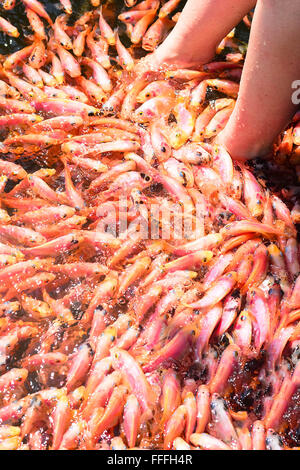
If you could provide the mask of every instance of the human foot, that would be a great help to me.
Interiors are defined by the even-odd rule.
[[[245,141],[244,142],[239,139],[234,139],[230,134],[229,136],[226,127],[214,140],[214,144],[219,145],[225,148],[230,155],[234,160],[244,161],[253,159],[258,158],[268,158],[271,152],[271,146],[264,145],[264,144],[258,141],[254,144],[251,144]]]
[[[185,52],[181,51],[180,49],[168,48],[168,44],[162,43],[153,53],[148,55],[142,59],[140,61],[135,68],[135,72],[139,75],[149,72],[157,72],[166,70],[187,69],[199,69],[203,65],[211,61],[215,54],[215,51],[204,55],[198,54],[195,56],[190,56]]]

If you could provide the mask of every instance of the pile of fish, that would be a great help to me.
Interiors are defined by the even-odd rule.
[[[1,57],[0,80],[0,297],[0,449],[283,449],[300,447],[299,396],[300,374],[300,272],[296,224],[300,222],[299,191],[299,122],[297,116],[274,148],[279,161],[293,161],[294,169],[286,169],[285,187],[274,186],[251,166],[233,161],[227,151],[213,144],[214,137],[223,129],[234,107],[246,48],[232,33],[221,42],[216,60],[199,70],[164,70],[136,73],[140,58],[159,44],[177,21],[184,2],[155,0],[112,2],[93,0],[85,11],[75,20],[70,1],[61,0],[62,11],[54,18],[48,15],[47,6],[36,0],[21,0],[31,28],[25,47]],[[22,32],[7,20],[16,2],[2,0],[0,28],[15,38]],[[244,19],[245,28],[251,25],[251,14]],[[274,169],[273,161],[261,164]]]

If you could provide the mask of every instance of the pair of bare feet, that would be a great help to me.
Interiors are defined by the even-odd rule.
[[[197,56],[189,56],[187,52],[183,53],[183,51],[179,48],[176,50],[168,48],[167,44],[164,43],[152,53],[148,55],[140,61],[135,70],[138,76],[142,76],[146,74],[167,70],[188,69],[192,69],[196,70],[213,60],[215,54],[215,50],[209,52],[205,56],[200,54]],[[234,159],[239,160],[245,160],[257,157],[264,157],[270,154],[270,148],[266,146],[262,146],[259,142],[256,146],[249,144],[245,141],[245,145],[241,147],[240,142],[236,142],[236,139],[232,138],[232,133],[229,124],[223,131],[218,134],[214,141],[215,144],[222,146],[227,150]]]
[[[151,73],[168,70],[189,69],[198,70],[203,65],[210,62],[215,57],[215,52],[212,53],[206,56],[190,57],[178,51],[167,51],[163,43],[161,46],[157,48],[154,52],[148,55],[139,62],[135,70],[138,76],[142,76]],[[214,140],[215,144],[223,146],[230,154],[233,158],[243,160],[257,156],[256,153],[245,152],[242,156],[240,150],[231,145],[231,138],[223,139],[226,130],[220,133]],[[258,149],[259,154],[263,152]]]
[[[242,19],[255,5],[255,9],[246,59],[240,84],[239,95],[235,107],[225,128],[218,136],[218,143],[222,144],[234,159],[244,160],[264,155],[268,153],[277,137],[290,121],[297,108],[292,101],[291,85],[299,76],[300,43],[297,39],[299,35],[300,0],[286,0],[283,7],[282,0],[188,0],[174,28],[166,39],[155,52],[143,59],[136,70],[139,75],[162,69],[197,68],[213,59],[216,47],[221,41]]]

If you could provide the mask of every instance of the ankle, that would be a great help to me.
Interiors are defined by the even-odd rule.
[[[226,129],[220,133],[215,140],[215,143],[224,147],[233,159],[243,161],[250,160],[256,158],[262,158],[270,153],[271,147],[262,142],[257,141],[250,142],[246,140],[238,139],[234,139],[231,135],[227,136]]]
[[[166,66],[172,68],[198,68],[207,63],[211,61],[215,54],[215,50],[209,52],[205,51],[205,55],[199,52],[192,54],[193,53],[188,54],[186,50],[187,49],[183,50],[179,47],[175,49],[173,47],[169,47],[164,43],[158,47],[154,53],[154,57],[157,63],[162,66]]]

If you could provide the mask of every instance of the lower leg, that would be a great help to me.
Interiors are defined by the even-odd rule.
[[[176,25],[164,42],[154,53],[155,58],[160,64],[165,63],[173,65],[186,66],[201,65],[208,62],[214,57],[216,48],[221,41],[241,20],[256,4],[256,0],[188,0],[184,8]]]
[[[223,144],[234,158],[247,159],[267,153],[277,135],[283,130],[295,110],[295,106],[292,102],[292,83],[300,77],[300,0],[258,0],[252,24],[247,56],[242,77],[239,95],[236,106],[226,127],[218,138],[218,143]]]

